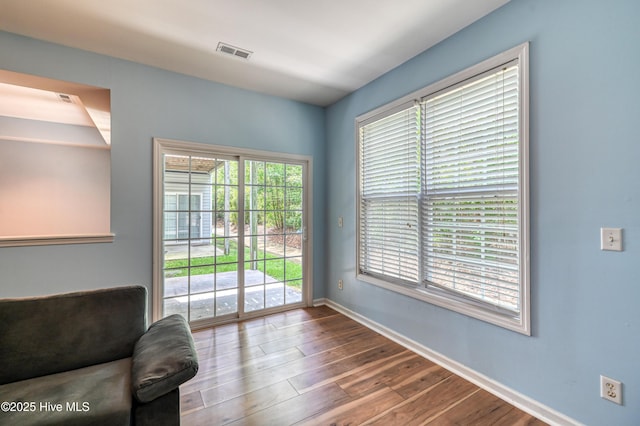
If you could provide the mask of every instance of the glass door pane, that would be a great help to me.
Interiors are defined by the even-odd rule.
[[[237,252],[238,242],[237,227],[232,224],[238,217],[238,161],[225,159],[165,154],[163,158],[163,226],[163,316],[179,313],[189,321],[210,320],[227,315],[238,315],[238,259]]]
[[[244,312],[252,312],[302,302],[303,266],[303,171],[303,165],[263,161],[245,160],[245,232],[244,251],[245,255],[244,270]]]

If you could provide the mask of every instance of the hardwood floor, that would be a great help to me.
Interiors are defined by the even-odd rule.
[[[296,310],[195,332],[194,338],[199,357],[200,367],[198,374],[181,387],[182,425],[189,425],[360,425],[545,425],[542,422],[422,357],[335,311],[325,306]]]

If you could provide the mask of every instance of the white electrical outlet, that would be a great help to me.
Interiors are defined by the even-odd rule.
[[[609,378],[605,376],[601,375],[600,378],[600,396],[603,398],[618,404],[622,406],[622,382]]]
[[[343,290],[343,281],[344,280],[340,279],[338,281],[338,288],[339,290]]]

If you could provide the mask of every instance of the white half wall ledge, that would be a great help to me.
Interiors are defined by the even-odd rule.
[[[360,323],[408,349],[441,366],[503,400],[541,420],[552,425],[582,426],[582,424],[567,416],[482,374],[435,351],[386,327],[327,298],[320,298],[313,301],[313,307],[325,305]]]
[[[115,238],[115,234],[111,233],[106,234],[69,235],[24,236],[14,237],[0,237],[0,247],[12,247],[33,246],[54,245],[77,244],[102,243],[109,243],[113,242]]]

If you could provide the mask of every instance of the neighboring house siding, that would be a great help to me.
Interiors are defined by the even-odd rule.
[[[201,186],[197,185],[191,187],[191,191],[192,195],[199,195],[201,202],[200,232],[199,235],[202,238],[211,238],[213,230],[212,225],[213,210],[212,205],[212,195],[211,186]],[[188,186],[189,180],[189,174],[180,172],[166,172],[165,182],[165,194],[187,194],[189,190]],[[211,175],[207,173],[191,173],[191,184],[202,184],[211,185]],[[191,207],[194,211],[199,209]]]

